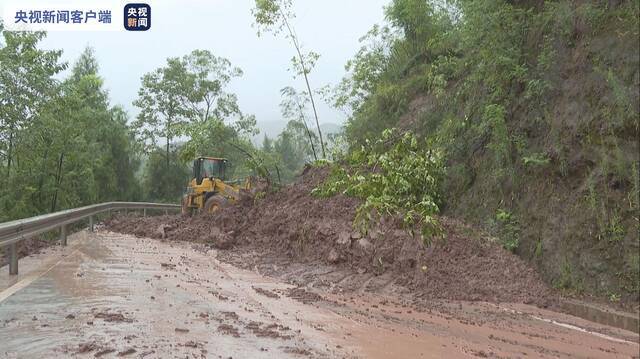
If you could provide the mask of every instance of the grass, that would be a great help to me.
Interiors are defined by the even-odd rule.
[[[553,286],[557,289],[563,290],[571,294],[580,294],[584,291],[584,287],[583,283],[581,279],[577,279],[574,275],[572,267],[567,258],[565,258],[562,266],[560,276],[553,281]]]

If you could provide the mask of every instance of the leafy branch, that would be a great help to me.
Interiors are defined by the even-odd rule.
[[[421,234],[424,241],[428,244],[431,237],[440,233],[440,227],[435,216],[439,211],[441,182],[444,175],[444,167],[442,157],[439,151],[431,150],[410,133],[406,133],[393,142],[389,141],[396,136],[397,131],[393,129],[384,131],[380,139],[372,143],[368,141],[358,150],[354,150],[347,158],[345,168],[334,164],[329,177],[325,182],[313,190],[312,194],[321,197],[329,197],[340,193],[362,199],[363,203],[357,209],[353,225],[365,235],[372,222],[376,222],[381,216],[401,217],[405,228],[412,234],[415,227],[421,228]]]

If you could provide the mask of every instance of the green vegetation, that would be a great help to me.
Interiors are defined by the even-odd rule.
[[[188,162],[199,155],[210,155],[229,158],[232,163],[241,164],[232,168],[231,175],[241,176],[251,172],[247,165],[243,166],[247,156],[253,149],[248,137],[257,133],[254,116],[244,115],[239,108],[236,95],[225,91],[231,80],[241,76],[242,72],[239,68],[233,67],[229,60],[218,57],[206,50],[195,50],[181,58],[168,58],[165,66],[143,76],[138,98],[134,103],[141,111],[133,125],[137,129],[137,136],[140,143],[145,144],[145,150],[151,154],[144,171],[145,190],[148,197],[176,203],[180,197],[190,175],[187,169]],[[164,139],[164,161],[159,161],[160,148],[159,139]],[[174,139],[181,137],[189,138],[177,147],[174,143]]]
[[[520,242],[519,237],[519,223],[512,213],[498,208],[495,219],[495,230],[504,248],[512,252],[515,252],[519,246]],[[536,255],[541,255],[541,247],[540,249],[536,248]],[[536,243],[537,246],[541,246],[541,241]]]
[[[309,98],[306,94],[298,92],[290,86],[281,90],[283,99],[280,105],[283,118],[288,120],[287,127],[274,139],[265,136],[262,143],[261,154],[263,161],[267,166],[276,170],[276,176],[270,176],[281,184],[291,182],[307,162],[318,161],[318,150],[321,146],[317,135],[308,125],[306,117]]]
[[[542,166],[546,165],[550,163],[550,159],[549,158],[546,154],[542,153],[534,153],[529,156],[524,156],[522,157],[524,165],[529,167]]]
[[[307,96],[290,89],[283,90],[283,116],[290,120],[286,130],[276,139],[272,150],[255,148],[249,138],[258,133],[255,117],[241,112],[236,95],[226,90],[228,84],[243,73],[226,59],[218,57],[206,50],[195,50],[182,57],[168,58],[165,66],[143,76],[138,98],[134,103],[141,112],[132,122],[121,107],[111,105],[99,73],[99,66],[91,48],[87,48],[71,68],[65,79],[59,80],[55,77],[69,66],[59,60],[63,52],[42,50],[37,47],[46,34],[41,32],[5,32],[0,22],[0,169],[0,222],[96,203],[115,200],[142,200],[178,203],[190,175],[190,160],[199,155],[211,155],[229,158],[233,165],[228,174],[237,178],[256,173],[269,179],[274,183],[284,183],[292,180],[318,146],[317,137],[307,126],[305,118]]]
[[[577,279],[569,261],[566,257],[561,264],[561,268],[560,275],[552,281],[554,287],[562,290],[570,294],[572,293],[581,294],[584,290],[584,285],[582,279]],[[607,291],[606,294],[611,293]]]
[[[467,1],[391,0],[385,10],[386,24],[374,26],[361,40],[362,46],[346,65],[347,75],[334,89],[333,104],[350,114],[344,136],[349,155],[384,138],[380,134],[390,127],[414,134],[422,150],[440,153],[445,165],[439,206],[446,215],[458,216],[492,231],[507,249],[534,261],[545,278],[556,285],[599,294],[622,293],[622,298],[638,300],[637,270],[623,254],[640,250],[638,176],[640,125],[637,81],[640,64],[638,47],[640,4],[637,0],[614,2]],[[320,189],[324,194],[351,189],[346,181],[353,177],[348,159]],[[393,203],[403,197],[393,194],[382,202]],[[567,258],[561,264],[556,258]]]
[[[119,107],[110,105],[92,50],[88,47],[72,67],[69,76],[61,81],[53,77],[68,66],[60,61],[61,51],[39,50],[38,45],[45,33],[11,32],[3,31],[0,24],[0,121],[0,164],[2,168],[0,179],[0,221],[26,217],[72,207],[112,200],[139,199],[140,187],[134,175],[139,162],[133,154],[137,145],[128,126],[126,113]]]
[[[255,0],[255,7],[252,12],[255,20],[255,24],[258,28],[258,36],[263,32],[271,32],[275,34],[285,31],[285,38],[290,41],[294,48],[296,54],[292,59],[292,66],[295,76],[303,76],[307,90],[304,94],[305,98],[311,103],[316,124],[323,158],[327,158],[325,144],[320,126],[314,95],[309,79],[309,75],[320,56],[318,53],[304,50],[291,21],[296,16],[292,9],[292,0]]]
[[[415,225],[422,229],[421,236],[428,243],[433,235],[440,232],[438,223],[434,217],[439,211],[442,180],[444,169],[440,152],[428,150],[428,146],[421,143],[410,133],[399,133],[393,130],[385,130],[380,139],[372,143],[368,142],[359,149],[351,151],[342,165],[333,165],[331,175],[324,184],[313,190],[313,194],[322,197],[330,196],[340,193],[362,199],[363,203],[357,209],[354,226],[365,234],[371,225],[384,215],[400,217],[408,230],[412,232]]]

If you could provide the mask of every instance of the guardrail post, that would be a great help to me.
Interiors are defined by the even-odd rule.
[[[143,210],[143,217],[146,217],[147,215],[147,210],[145,207]]]
[[[89,216],[89,226],[90,232],[94,232],[94,216],[92,215],[93,216]]]
[[[18,273],[18,256],[17,243],[14,243],[10,245],[10,262],[9,267],[10,275],[17,275]]]
[[[60,237],[59,237],[62,246],[67,246],[67,225],[62,225],[60,228]]]
[[[166,216],[167,214],[168,216],[168,211],[166,208],[164,212]]]

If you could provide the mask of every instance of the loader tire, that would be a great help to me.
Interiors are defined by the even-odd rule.
[[[205,203],[204,208],[205,213],[213,213],[227,206],[229,202],[227,199],[222,196],[218,195],[215,195],[207,199]]]

